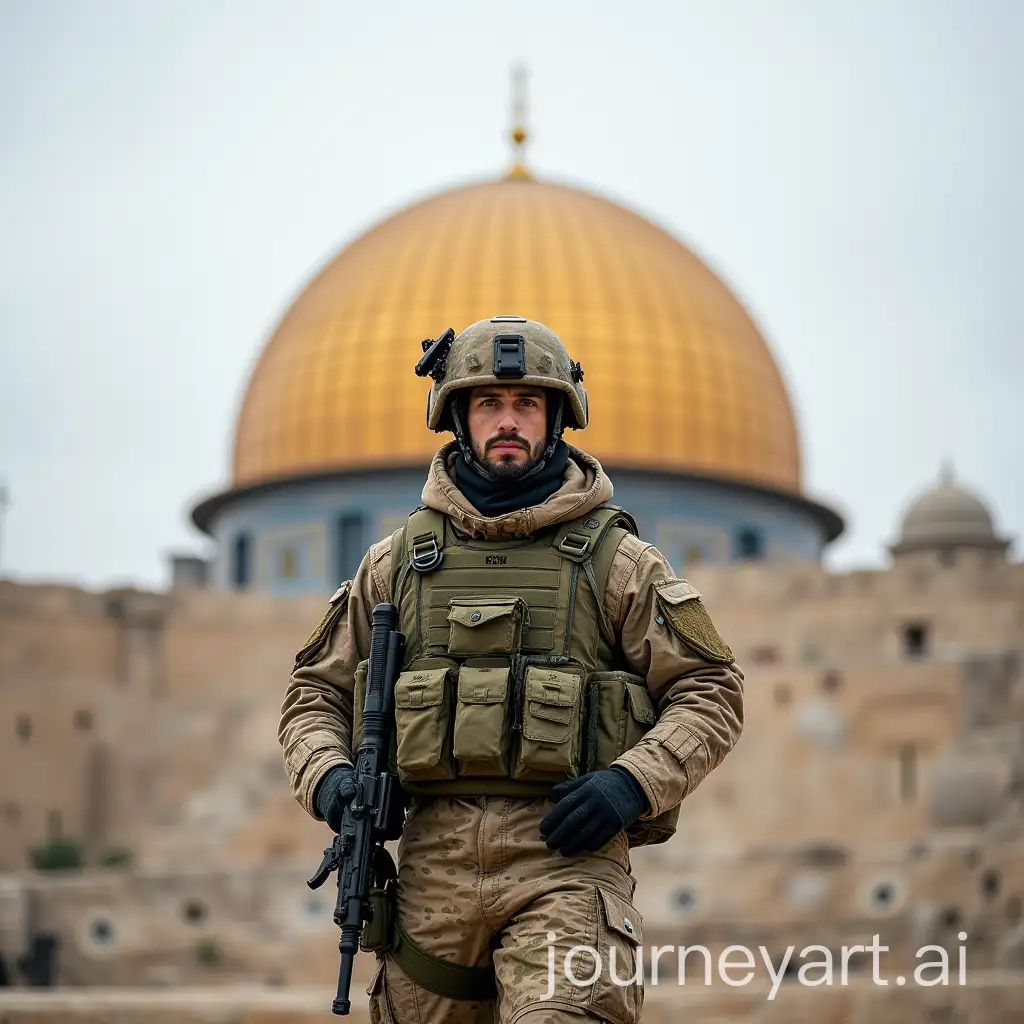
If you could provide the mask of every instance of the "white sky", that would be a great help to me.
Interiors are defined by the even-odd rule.
[[[186,516],[193,500],[226,484],[233,423],[248,371],[272,325],[314,267],[361,230],[420,195],[504,170],[510,66],[522,59],[531,69],[531,164],[540,175],[582,184],[653,217],[704,256],[748,305],[770,341],[798,409],[809,494],[838,506],[849,528],[829,557],[835,567],[880,563],[906,501],[936,478],[942,456],[953,457],[960,478],[991,501],[1000,531],[1024,534],[1024,341],[1012,302],[1022,294],[1024,3],[881,0],[667,3],[301,2],[0,2],[0,474],[13,498],[3,530],[0,572],[26,579],[162,584],[166,551],[204,547]]]

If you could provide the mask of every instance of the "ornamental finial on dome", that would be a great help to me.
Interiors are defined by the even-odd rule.
[[[509,135],[513,145],[512,152],[512,163],[506,175],[506,179],[532,180],[533,176],[527,167],[525,161],[525,152],[528,133],[526,126],[527,80],[528,73],[525,65],[517,64],[512,68],[512,127]]]

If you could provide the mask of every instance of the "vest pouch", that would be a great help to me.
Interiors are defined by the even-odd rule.
[[[528,665],[525,671],[522,693],[520,743],[513,771],[513,779],[549,779],[555,781],[580,774],[580,738],[582,730],[582,680],[577,673]]]
[[[655,723],[657,716],[643,677],[623,671],[593,672],[586,678],[586,728],[584,770],[589,771],[607,768],[616,758],[636,744]]]
[[[631,677],[625,684],[626,708],[628,712],[625,725],[624,750],[634,747],[657,721],[657,713],[646,686],[646,682],[638,677]],[[665,842],[675,834],[681,806],[677,805],[652,818],[637,820],[627,831],[627,840],[631,847],[659,844]]]
[[[657,720],[657,713],[642,677],[623,671],[594,672],[586,678],[586,730],[584,770],[589,771],[607,768],[624,752],[637,744]],[[655,817],[638,819],[626,832],[628,844],[632,848],[666,842],[675,833],[680,810],[678,805]]]
[[[509,699],[510,667],[508,661],[487,663],[484,659],[465,662],[459,669],[454,731],[453,754],[458,759],[459,777],[507,777],[510,740],[510,717],[511,703]]]
[[[635,678],[625,681],[625,702],[628,713],[625,717],[625,730],[623,751],[635,746],[657,721],[657,716],[644,679]]]
[[[390,951],[394,943],[394,927],[397,893],[397,880],[391,878],[381,887],[370,887],[366,899],[369,906],[369,917],[363,922],[359,946],[362,951],[382,954]]]
[[[396,758],[399,777],[403,781],[446,780],[455,778],[454,763],[451,754],[450,740],[454,665],[442,659],[428,658],[416,662],[397,677],[395,691]]]
[[[497,598],[489,596],[478,600],[470,598],[458,598],[450,600],[448,606],[449,637],[448,653],[459,658],[495,654],[510,654],[520,651],[523,627],[528,614],[526,605],[522,598]]]

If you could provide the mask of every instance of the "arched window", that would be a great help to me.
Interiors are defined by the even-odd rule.
[[[251,583],[251,540],[249,534],[243,532],[236,535],[233,541],[231,555],[231,581],[234,587],[241,589],[245,588]]]
[[[335,580],[340,581],[352,579],[365,553],[364,540],[364,518],[359,512],[348,512],[338,517],[336,529],[336,553]]]
[[[763,557],[763,540],[759,531],[750,527],[744,527],[737,532],[735,540],[736,558],[741,559],[759,559]]]
[[[929,633],[927,623],[912,623],[904,626],[903,633],[903,648],[905,656],[912,659],[925,657],[928,653],[929,641]]]

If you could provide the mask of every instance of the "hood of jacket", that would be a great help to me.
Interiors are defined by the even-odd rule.
[[[462,532],[476,538],[495,539],[530,535],[546,527],[579,517],[611,499],[613,492],[612,482],[595,458],[570,445],[569,458],[561,487],[541,504],[489,518],[482,515],[459,490],[454,481],[454,461],[460,454],[458,442],[452,441],[440,449],[433,457],[421,497],[424,505],[448,515]]]

